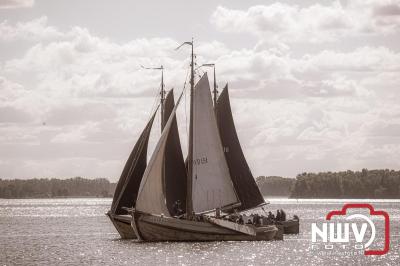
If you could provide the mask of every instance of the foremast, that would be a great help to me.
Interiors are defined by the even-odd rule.
[[[144,67],[142,64],[141,67],[145,69],[156,70],[161,70],[161,75],[160,94],[160,99],[161,117],[161,133],[165,126],[164,111],[165,93],[164,74],[164,68],[162,64],[160,67]]]

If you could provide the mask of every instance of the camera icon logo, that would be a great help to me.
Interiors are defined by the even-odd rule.
[[[333,249],[334,245],[340,244],[343,249],[347,248],[351,240],[350,234],[354,237],[355,243],[354,248],[361,251],[364,250],[364,255],[383,255],[388,253],[390,244],[390,225],[389,216],[387,212],[380,210],[375,210],[371,204],[360,203],[345,204],[341,210],[335,210],[328,213],[326,217],[327,222],[323,223],[321,228],[316,223],[312,223],[312,242],[316,244],[318,236],[324,244],[325,249]],[[381,242],[376,241],[377,232],[375,222],[370,218],[374,216],[378,218],[383,218],[384,224],[383,247],[379,249],[380,248],[368,249],[373,243],[375,247]],[[352,212],[352,214],[348,215],[348,209],[365,209],[369,211],[367,215]],[[344,223],[332,218],[336,216],[343,216]],[[370,232],[370,233],[366,234],[368,227]]]

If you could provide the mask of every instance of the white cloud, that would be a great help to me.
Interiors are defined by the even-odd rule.
[[[268,174],[293,175],[302,171],[308,171],[353,169],[375,165],[392,168],[399,167],[400,156],[395,150],[400,140],[394,136],[398,131],[400,111],[395,99],[399,98],[400,54],[383,45],[364,44],[354,49],[343,49],[339,42],[334,49],[327,47],[317,50],[307,50],[299,55],[294,54],[291,47],[285,44],[294,29],[305,30],[304,25],[290,25],[292,18],[286,16],[286,9],[295,17],[313,9],[275,3],[272,16],[264,7],[254,9],[255,15],[257,43],[253,48],[232,49],[228,43],[213,41],[196,45],[197,64],[216,62],[219,86],[229,81],[234,115],[242,145],[255,174]],[[175,87],[175,94],[180,92],[187,73],[189,49],[174,51],[179,42],[170,38],[143,38],[122,42],[95,35],[85,28],[73,27],[64,31],[49,25],[46,17],[13,25],[3,21],[0,27],[6,37],[0,38],[3,43],[30,41],[31,45],[24,53],[0,63],[0,142],[0,159],[3,163],[0,175],[13,177],[48,176],[69,176],[76,175],[117,177],[138,135],[149,116],[151,107],[158,92],[160,72],[142,70],[139,65],[154,66],[164,65],[167,88]],[[318,18],[309,25],[313,37],[331,41],[347,33],[347,24],[340,24],[341,12],[356,8],[336,3],[330,7],[325,24],[319,25]],[[388,2],[382,2],[381,7],[375,9],[371,16],[395,18],[397,10]],[[239,19],[230,27],[247,32],[249,9],[235,14]],[[264,15],[268,18],[267,25],[279,20],[289,22],[289,29],[285,24],[263,31]],[[374,34],[385,34],[397,29],[385,25],[373,30]],[[272,45],[266,43],[264,33],[273,34],[279,42]],[[181,109],[178,118],[182,123],[188,117]],[[185,126],[181,126],[182,142],[186,141]],[[374,151],[380,156],[373,165]],[[302,32],[294,40],[305,40]],[[158,121],[155,121],[155,132],[159,132]],[[325,7],[315,4],[316,9]]]
[[[0,2],[0,9],[6,9],[21,8],[25,8],[34,6],[35,0],[3,0],[1,1]]]
[[[335,1],[327,5],[322,5],[318,3],[305,7],[277,2],[269,5],[252,6],[246,10],[236,10],[227,8],[219,5],[212,15],[211,22],[220,30],[226,32],[247,32],[255,35],[270,43],[277,43],[282,42],[286,43],[299,42],[316,43],[337,41],[339,39],[346,36],[358,36],[375,34],[388,34],[400,31],[400,1],[396,0],[389,0],[387,1],[347,1],[343,4],[339,1]]]
[[[43,41],[50,40],[62,37],[62,33],[58,31],[55,27],[49,26],[47,25],[48,19],[45,15],[41,17],[28,22],[19,22],[14,25],[10,25],[9,21],[3,21],[0,25],[0,40],[7,41],[25,40],[30,41]]]
[[[329,50],[325,50],[317,54],[304,56],[305,59],[314,67],[322,71],[366,71],[371,72],[400,71],[400,53],[396,53],[385,47],[371,47],[366,46],[357,48],[353,51],[349,52],[340,52]]]

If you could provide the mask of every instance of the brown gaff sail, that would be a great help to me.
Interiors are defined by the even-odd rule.
[[[226,159],[229,169],[230,175],[234,185],[237,194],[242,205],[236,209],[241,210],[247,210],[265,204],[265,202],[260,192],[248,165],[242,150],[237,134],[232,114],[228,91],[228,84],[222,91],[217,101],[216,109],[216,113],[220,135],[224,149]]]
[[[174,206],[179,200],[180,204],[179,207],[182,211],[186,209],[186,197],[187,175],[181,147],[178,129],[176,116],[174,115],[169,133],[167,139],[165,150],[164,167],[164,172],[165,192],[167,207],[171,215],[177,215],[177,210]],[[164,104],[164,121],[167,121],[173,110],[175,105],[174,100],[173,90],[170,90],[167,95]]]
[[[134,207],[140,185],[141,181],[147,165],[147,151],[149,138],[152,126],[157,110],[156,110],[150,119],[146,126],[142,132],[131,153],[125,165],[120,178],[118,182],[115,190],[111,207],[111,213],[113,214],[122,215],[129,213],[121,207]]]

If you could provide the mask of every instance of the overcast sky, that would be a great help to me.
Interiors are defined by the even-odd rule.
[[[63,177],[107,177],[116,181],[138,136],[145,125],[152,109],[160,77],[159,72],[142,70],[139,65],[155,66],[164,65],[167,89],[174,87],[176,96],[182,89],[187,73],[189,49],[173,50],[182,42],[194,37],[198,63],[216,63],[218,83],[221,89],[228,81],[236,126],[243,148],[254,175],[279,175],[293,177],[302,172],[353,170],[381,168],[400,169],[400,0],[309,1],[164,1],[0,0],[0,178]],[[181,107],[179,115],[181,137],[184,147],[187,141],[185,108]],[[157,121],[151,143],[153,147],[159,130]]]

